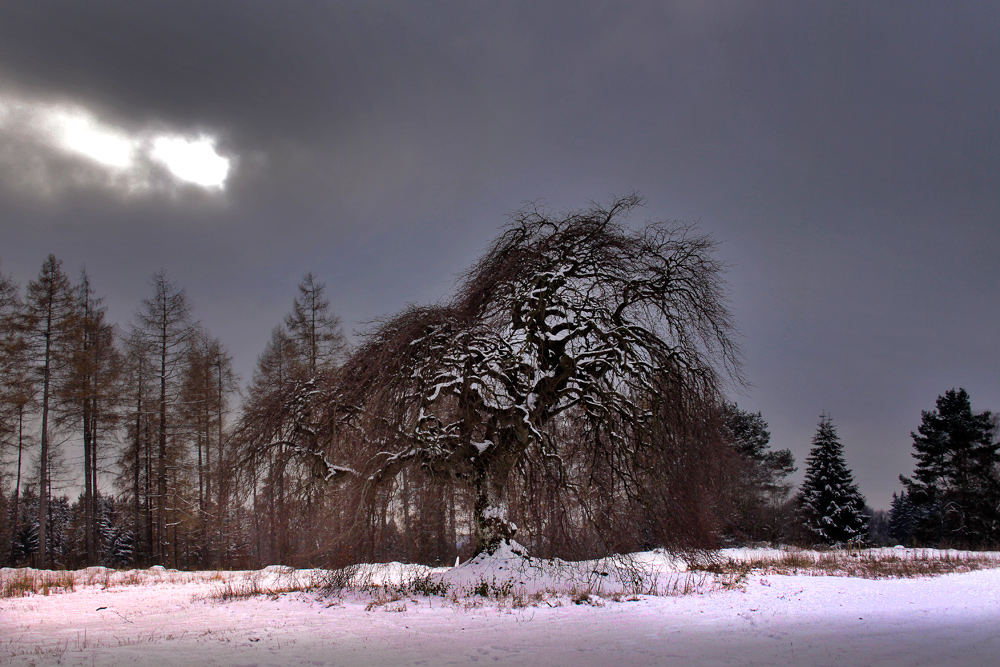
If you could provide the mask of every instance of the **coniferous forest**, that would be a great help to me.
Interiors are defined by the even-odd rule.
[[[516,213],[459,282],[450,299],[432,306],[411,306],[374,323],[354,341],[347,340],[326,285],[307,272],[290,298],[287,317],[277,322],[250,378],[237,378],[227,346],[198,323],[195,297],[162,272],[151,276],[147,294],[128,323],[108,322],[99,287],[49,255],[36,276],[0,276],[0,564],[55,568],[162,565],[179,568],[254,568],[276,563],[303,566],[391,560],[442,565],[515,539],[535,555],[579,558],[657,547],[692,549],[751,543],[854,544],[873,542],[973,547],[995,546],[1000,539],[1000,471],[995,417],[972,409],[967,391],[951,389],[942,395],[912,434],[916,466],[888,513],[871,511],[858,491],[830,416],[821,416],[801,490],[787,481],[797,467],[789,450],[772,450],[765,417],[740,409],[727,395],[745,381],[715,242],[693,228],[669,223],[626,224],[641,198],[632,195],[558,217],[531,207]]]

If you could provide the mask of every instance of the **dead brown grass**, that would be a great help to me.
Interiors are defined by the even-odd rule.
[[[23,569],[10,570],[6,568],[0,576],[0,598],[21,597],[31,595],[46,595],[71,592],[75,590],[76,584],[73,572]]]
[[[301,592],[320,592],[324,581],[314,575],[300,576],[297,572],[293,571],[266,582],[261,572],[257,571],[244,572],[242,577],[226,579],[218,586],[208,594],[198,598],[222,602],[250,599],[260,597],[268,597],[274,600],[285,594]]]
[[[228,581],[242,573],[211,571],[185,572],[155,568],[144,570],[117,570],[101,567],[93,567],[74,571],[37,570],[32,568],[0,568],[0,599],[5,598],[70,593],[80,588],[98,587],[103,590],[126,587],[159,584],[177,585],[198,582]]]
[[[926,577],[988,569],[1000,568],[1000,554],[995,553],[921,551],[899,554],[882,551],[868,551],[848,550],[823,552],[809,551],[790,551],[775,555],[764,555],[743,560],[728,559],[712,561],[695,567],[718,576],[730,576],[745,577],[752,573],[759,574],[820,576],[838,576],[871,579],[909,578]]]

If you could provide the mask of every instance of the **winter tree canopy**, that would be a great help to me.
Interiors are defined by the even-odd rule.
[[[564,442],[556,435],[558,423],[572,418],[580,425],[595,456],[609,455],[617,475],[635,463],[638,449],[655,446],[649,438],[662,396],[681,396],[692,409],[714,399],[722,377],[739,378],[738,353],[724,296],[723,267],[712,255],[715,242],[686,225],[654,221],[635,229],[626,224],[630,213],[643,202],[633,194],[603,205],[557,217],[535,207],[520,211],[462,278],[454,297],[444,304],[410,308],[375,325],[326,391],[309,385],[289,407],[306,442],[326,447],[312,453],[324,463],[326,477],[359,479],[369,490],[391,479],[404,468],[417,465],[430,473],[465,480],[472,489],[477,550],[491,550],[517,530],[507,517],[505,493],[511,473],[527,456],[538,457],[564,475]]]

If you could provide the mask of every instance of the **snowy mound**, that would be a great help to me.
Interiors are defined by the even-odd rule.
[[[591,592],[597,594],[643,594],[655,591],[661,583],[661,575],[673,569],[662,554],[639,554],[576,562],[531,557],[523,546],[515,541],[504,541],[493,554],[482,553],[467,562],[438,575],[442,581],[457,593],[496,597],[508,595],[527,595],[546,592],[571,594],[581,592]]]

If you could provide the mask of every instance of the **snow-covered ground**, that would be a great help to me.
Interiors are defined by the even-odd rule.
[[[178,573],[156,569],[121,573],[96,569],[75,573],[74,591],[0,598],[0,663],[19,665],[340,665],[440,665],[472,663],[545,666],[638,665],[996,665],[1000,659],[1000,569],[989,569],[929,578],[876,580],[831,576],[774,575],[755,572],[733,585],[722,585],[701,573],[685,573],[683,565],[658,553],[638,554],[633,561],[665,591],[680,591],[679,581],[698,593],[669,596],[615,594],[615,587],[631,585],[626,577],[615,584],[614,564],[560,564],[553,568],[509,558],[482,560],[449,570],[393,565],[360,573],[372,582],[395,582],[414,577],[447,582],[450,593],[443,596],[398,595],[381,592],[324,597],[307,591],[224,601],[214,599],[223,591],[293,588],[323,574],[315,571],[283,572],[279,567],[251,573]],[[467,594],[487,581],[496,590],[507,581],[526,583],[498,601]],[[742,550],[723,553],[730,560],[760,560],[768,553]],[[26,577],[26,571],[1,570],[0,581]]]

